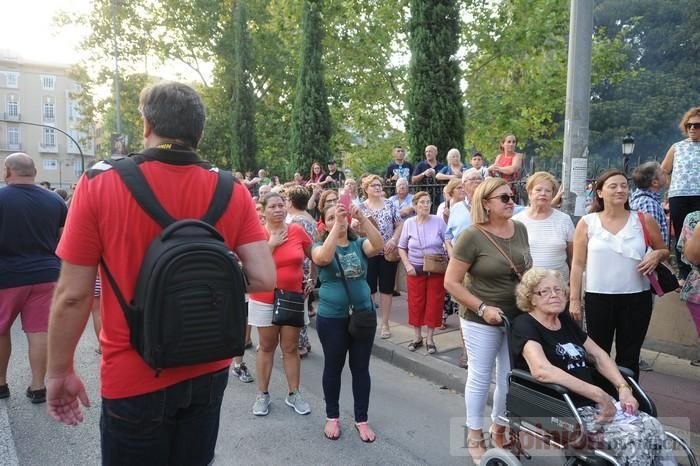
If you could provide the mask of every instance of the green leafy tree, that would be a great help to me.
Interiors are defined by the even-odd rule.
[[[591,151],[616,164],[621,163],[620,150],[621,139],[628,131],[635,136],[635,160],[661,159],[670,145],[681,138],[677,126],[683,113],[700,101],[700,33],[698,27],[700,23],[700,10],[695,2],[688,0],[601,0],[595,6],[595,22],[605,27],[606,35],[624,35],[628,47],[627,72],[622,80],[615,82],[603,81],[593,87],[591,113]]]
[[[411,16],[409,22],[409,45],[411,53],[411,59],[409,67],[409,83],[406,96],[408,115],[406,125],[410,149],[417,163],[425,145],[432,144],[445,154],[451,147],[463,151],[464,131],[464,114],[459,81],[460,72],[457,54],[459,43],[460,20],[457,0],[411,0],[410,4]]]
[[[560,0],[513,0],[505,2],[491,3],[481,0],[471,0],[467,5],[465,13],[471,20],[463,32],[467,69],[465,74],[468,128],[466,132],[467,146],[481,151],[492,161],[498,153],[500,140],[505,133],[513,133],[518,137],[519,149],[529,156],[560,158],[563,150],[563,127],[566,95],[567,51],[569,28],[569,4]],[[598,27],[593,36],[592,82],[618,82],[625,71],[627,44],[619,34],[606,34]]]
[[[330,158],[331,152],[329,141],[331,136],[331,126],[330,113],[328,107],[322,60],[322,49],[321,2],[317,0],[305,0],[302,24],[303,35],[301,51],[302,58],[299,70],[295,99],[291,117],[290,154],[292,159],[299,170],[309,167],[314,160],[320,161],[323,165]]]
[[[232,131],[231,146],[231,158],[232,166],[237,167],[242,170],[252,170],[257,168],[256,156],[257,146],[255,127],[255,102],[250,77],[252,65],[250,41],[247,30],[247,14],[244,0],[238,0],[234,3],[233,12],[233,25],[232,29],[234,48],[234,56],[231,77],[231,103],[232,107],[231,112]]]

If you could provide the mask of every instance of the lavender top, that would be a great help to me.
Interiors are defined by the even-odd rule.
[[[415,266],[422,266],[423,262],[423,257],[425,254],[434,255],[446,254],[444,247],[446,225],[442,218],[435,215],[430,215],[428,221],[423,224],[418,224],[415,217],[405,220],[398,247],[402,249],[407,250],[410,263]]]

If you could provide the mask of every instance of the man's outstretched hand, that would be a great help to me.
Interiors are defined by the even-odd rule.
[[[82,381],[78,375],[72,371],[63,377],[53,377],[49,376],[47,379],[47,406],[50,416],[56,420],[65,424],[74,426],[83,421],[83,417],[79,402],[85,407],[89,407],[90,403]]]

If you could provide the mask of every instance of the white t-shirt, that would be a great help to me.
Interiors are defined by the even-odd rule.
[[[569,216],[553,208],[551,215],[545,219],[538,220],[530,218],[526,209],[513,216],[513,220],[519,221],[527,227],[530,250],[534,266],[547,269],[559,270],[567,284],[569,279],[569,267],[567,263],[567,244],[573,242],[574,228],[573,222]]]

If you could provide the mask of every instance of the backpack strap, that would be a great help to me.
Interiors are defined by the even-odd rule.
[[[230,171],[217,170],[218,177],[216,186],[212,200],[207,211],[201,219],[204,222],[212,226],[214,226],[226,211],[230,203],[233,196],[234,184],[234,179]]]
[[[173,217],[169,215],[158,201],[156,197],[142,172],[135,161],[131,157],[126,157],[121,159],[106,161],[114,167],[127,188],[141,208],[155,221],[164,229],[176,221]]]

